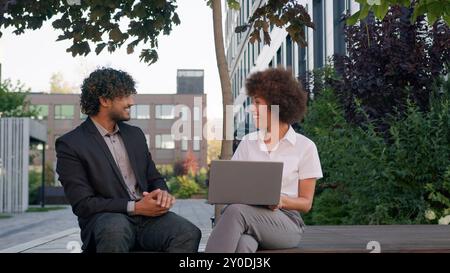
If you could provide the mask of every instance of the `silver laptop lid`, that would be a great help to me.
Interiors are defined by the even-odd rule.
[[[213,160],[211,164],[208,194],[208,201],[212,204],[237,204],[260,205],[273,205],[278,204],[280,198],[283,166],[283,162],[259,161]]]

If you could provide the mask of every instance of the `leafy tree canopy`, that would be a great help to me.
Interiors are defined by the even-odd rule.
[[[314,25],[306,8],[295,0],[269,0],[267,3],[261,6],[254,11],[253,15],[249,18],[247,23],[236,27],[235,32],[239,33],[244,32],[253,26],[250,35],[250,42],[253,43],[256,41],[261,42],[261,38],[260,35],[262,30],[264,44],[270,45],[271,39],[270,34],[270,26],[274,25],[281,28],[286,26],[286,30],[290,35],[294,41],[298,43],[303,47],[307,46],[305,31],[306,27],[314,28]],[[240,7],[238,1],[234,0],[227,0],[230,8],[235,9],[239,9]]]
[[[157,61],[158,57],[156,49],[158,45],[158,36],[162,33],[167,36],[172,30],[172,26],[180,23],[178,15],[175,11],[177,6],[175,0],[152,0],[130,1],[100,0],[48,0],[44,1],[24,0],[19,1],[13,0],[0,0],[0,27],[14,27],[13,33],[18,35],[22,34],[28,29],[39,29],[46,20],[55,19],[52,23],[53,27],[63,33],[56,40],[71,40],[73,45],[66,50],[74,56],[90,54],[93,45],[97,55],[106,47],[109,52],[113,52],[126,43],[128,55],[133,53],[136,46],[143,44],[147,47],[141,50],[140,59],[147,63],[151,64]]]
[[[414,7],[414,12],[410,22],[414,23],[419,16],[426,14],[430,25],[432,25],[441,18],[450,26],[450,0],[413,0],[415,1],[407,0],[356,0],[360,5],[360,10],[348,19],[347,22],[352,25],[356,23],[359,20],[365,19],[371,11],[378,19],[382,20],[387,14],[389,7],[397,6],[408,7]]]
[[[36,117],[38,113],[36,109],[31,109],[30,104],[26,97],[29,91],[29,90],[24,87],[24,85],[18,82],[14,85],[8,80],[0,83],[0,117]]]

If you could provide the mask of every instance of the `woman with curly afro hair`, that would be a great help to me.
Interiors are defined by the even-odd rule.
[[[251,75],[246,82],[247,93],[252,99],[251,111],[258,131],[248,134],[242,139],[233,156],[232,160],[250,161],[274,161],[283,162],[282,184],[279,203],[271,206],[256,206],[241,204],[231,204],[226,207],[210,236],[205,251],[209,252],[255,252],[259,249],[280,249],[293,248],[299,245],[305,225],[299,213],[307,213],[312,206],[316,180],[323,176],[317,149],[314,143],[306,137],[294,131],[291,124],[301,120],[306,112],[307,95],[302,86],[293,76],[291,71],[280,68],[271,68]]]

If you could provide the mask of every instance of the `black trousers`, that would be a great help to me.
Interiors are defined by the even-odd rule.
[[[162,216],[153,217],[137,216],[131,216],[120,213],[103,213],[96,219],[90,243],[89,252],[93,250],[96,252],[116,252],[145,251],[183,253],[190,253],[197,252],[201,236],[201,231],[188,220],[170,211]]]

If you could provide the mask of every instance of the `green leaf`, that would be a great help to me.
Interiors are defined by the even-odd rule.
[[[145,8],[145,4],[141,2],[140,2],[136,4],[133,9],[132,12],[133,15],[140,18],[145,18],[147,16],[147,12]]]
[[[236,10],[240,10],[240,6],[239,1],[233,0],[227,0],[228,7],[231,9]]]
[[[179,25],[181,23],[179,17],[177,13],[174,13],[173,17],[172,18],[173,23],[177,25]]]
[[[69,28],[71,25],[71,21],[69,19],[65,19],[61,18],[62,19],[58,19],[53,22],[52,25],[54,28],[63,29]]]
[[[438,18],[436,14],[432,12],[428,12],[427,15],[428,23],[431,25],[435,23]]]
[[[152,49],[143,49],[141,52],[140,59],[146,63],[147,63],[150,65],[157,61],[158,57],[158,55],[156,51]]]
[[[95,51],[98,56],[107,44],[105,43],[102,43],[98,44],[95,50]]]
[[[100,18],[105,15],[105,10],[104,8],[100,6],[97,6],[91,9],[91,11],[90,16],[89,16],[91,20],[98,20],[96,19]]]
[[[368,15],[370,10],[370,6],[368,4],[364,4],[364,6],[363,4],[360,10],[359,19],[361,20],[365,19]]]
[[[411,23],[412,23],[416,22],[417,18],[425,13],[426,13],[426,3],[422,2],[420,2],[415,6],[414,10],[413,15],[411,18]]]
[[[351,16],[346,19],[347,24],[350,25],[355,25],[358,20],[359,20],[360,12],[361,11],[358,11]]]
[[[252,32],[252,34],[250,34],[250,37],[249,42],[253,44],[257,41],[260,41],[259,34],[258,30],[257,32]]]
[[[66,40],[64,39],[69,39],[71,37],[70,33],[66,33],[63,35],[59,35],[57,39],[55,40],[57,41]]]
[[[446,23],[446,24],[450,26],[450,15],[445,15],[447,16],[443,16],[443,18]],[[1,34],[0,32],[0,36],[1,38]]]
[[[235,29],[235,33],[240,33],[245,32],[248,28],[250,26],[246,25],[239,25],[241,26],[237,26]]]
[[[373,7],[374,13],[377,18],[381,20],[385,17],[389,9],[389,5],[387,1],[381,1],[381,5]]]
[[[270,47],[271,42],[271,38],[269,33],[265,31],[263,31],[264,44],[269,45]]]
[[[128,44],[127,49],[127,54],[132,54],[134,51],[134,47],[138,45],[140,41],[141,40],[137,39],[132,42]]]
[[[429,20],[430,25],[434,23],[441,15],[442,9],[441,3],[439,2],[432,2],[427,5],[428,11],[427,13]]]
[[[121,41],[123,39],[122,37],[123,35],[119,28],[120,27],[116,27],[114,28],[109,32],[109,36],[112,41],[117,42]]]

